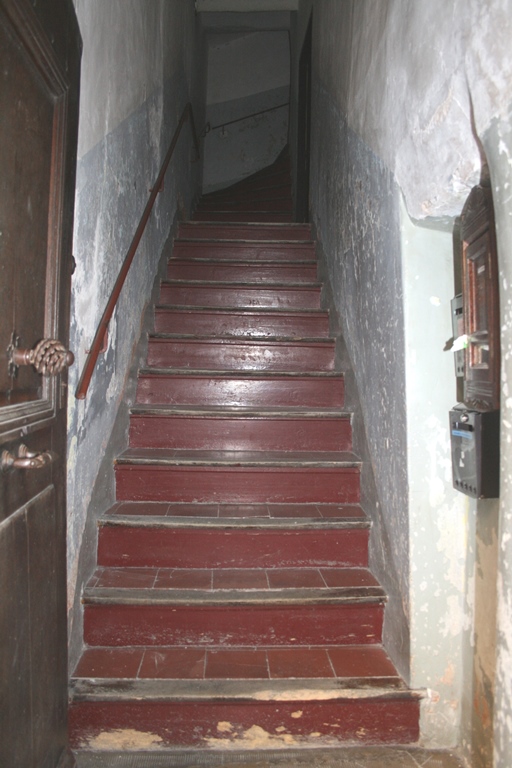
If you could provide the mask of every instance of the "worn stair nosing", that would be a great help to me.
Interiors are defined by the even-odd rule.
[[[263,259],[256,261],[249,259],[232,259],[228,261],[212,257],[203,257],[191,256],[184,258],[180,256],[171,256],[166,264],[170,265],[183,264],[187,266],[191,264],[213,264],[218,265],[224,268],[241,267],[275,267],[279,269],[288,269],[291,267],[303,267],[301,266],[313,267],[318,265],[318,260],[313,258],[305,259],[296,259],[288,261],[282,261],[278,259]]]
[[[325,468],[329,469],[360,468],[361,462],[359,458],[349,452],[316,452],[315,458],[306,458],[306,451],[301,458],[298,451],[293,453],[293,458],[284,451],[261,451],[262,457],[258,458],[254,456],[243,458],[243,452],[227,451],[211,451],[217,454],[228,454],[223,458],[216,456],[194,456],[194,451],[172,450],[175,456],[165,453],[166,449],[155,448],[139,449],[129,449],[120,454],[115,461],[116,465],[183,466],[231,467],[243,469],[253,467],[265,467],[281,469],[298,468]],[[333,458],[332,453],[338,453],[338,458]],[[274,454],[270,459],[268,454]]]
[[[253,679],[239,680],[225,679],[211,680],[151,679],[133,680],[121,678],[75,678],[71,680],[71,698],[73,702],[88,701],[146,700],[151,701],[211,701],[222,700],[293,701],[346,700],[369,699],[400,699],[417,700],[425,697],[424,690],[407,688],[401,679],[395,677],[375,678],[372,686],[372,678],[302,678],[265,680]]]
[[[149,334],[149,339],[200,341],[208,341],[217,342],[222,345],[226,343],[235,342],[242,342],[249,345],[255,342],[282,344],[282,343],[334,345],[334,339],[329,337],[281,336],[253,336],[249,339],[245,336],[240,336],[232,335],[227,338],[221,337],[217,334],[182,334],[163,332],[155,332]]]
[[[235,306],[231,307],[221,306],[168,304],[158,303],[155,306],[155,311],[159,310],[188,312],[192,314],[200,312],[231,315],[232,313],[246,315],[258,315],[299,316],[304,315],[324,318],[329,316],[328,310],[312,308],[276,307],[245,307]]]
[[[211,590],[197,589],[87,587],[83,590],[82,601],[85,605],[115,605],[202,606],[220,606],[224,607],[248,605],[268,607],[297,605],[306,606],[313,606],[321,604],[344,605],[364,604],[379,605],[387,602],[387,597],[381,586],[352,586],[350,587],[318,587],[251,589],[215,589]]]
[[[304,406],[290,407],[257,408],[248,406],[199,406],[193,407],[186,405],[162,404],[148,405],[143,404],[131,406],[130,412],[135,415],[170,417],[175,416],[193,418],[235,419],[253,418],[264,419],[282,419],[286,420],[303,419],[328,419],[342,421],[349,421],[352,415],[350,412],[331,408],[309,408]]]
[[[212,528],[231,529],[235,528],[252,529],[275,529],[291,531],[302,530],[358,530],[371,528],[371,520],[360,518],[347,519],[343,518],[280,518],[258,517],[247,518],[227,517],[218,518],[197,516],[191,517],[175,516],[123,515],[119,514],[113,515],[104,514],[98,521],[100,527],[111,526],[146,528]]]
[[[267,378],[308,378],[312,379],[319,378],[338,379],[343,380],[343,372],[339,371],[296,371],[264,370],[222,369],[203,369],[147,366],[139,370],[139,375],[177,375],[237,378],[245,378],[250,379],[262,377]]]
[[[216,287],[243,288],[252,288],[260,290],[264,289],[299,290],[320,290],[322,287],[322,283],[315,281],[293,282],[273,282],[267,280],[258,282],[250,281],[233,281],[221,280],[217,281],[211,280],[192,280],[163,278],[160,284],[165,285]]]

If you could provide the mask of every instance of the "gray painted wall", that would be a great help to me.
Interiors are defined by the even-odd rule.
[[[290,63],[289,31],[261,28],[261,24],[273,14],[250,14],[260,29],[253,31],[223,32],[210,30],[208,51],[207,119],[213,129],[206,135],[203,183],[203,191],[208,192],[228,186],[272,163],[286,144],[288,136],[288,105],[274,110],[289,101]],[[221,127],[225,123],[268,109],[271,111]],[[233,24],[233,17],[240,14],[227,14],[226,24]]]
[[[402,671],[409,669],[411,684],[429,689],[422,716],[422,739],[431,746],[461,745],[477,766],[487,765],[494,748],[494,765],[503,768],[511,764],[512,681],[512,581],[511,568],[512,515],[510,502],[512,398],[507,397],[511,355],[503,355],[502,490],[499,521],[496,502],[476,505],[451,491],[447,410],[456,400],[451,358],[441,348],[451,335],[448,302],[454,288],[450,260],[453,220],[480,174],[482,145],[489,161],[496,208],[498,244],[502,276],[502,350],[507,354],[512,338],[510,252],[512,244],[511,186],[512,4],[509,0],[412,3],[405,0],[302,0],[292,27],[292,98],[296,107],[297,63],[310,12],[314,8],[313,37],[314,76],[312,150],[311,212],[327,265],[339,325],[353,370],[364,428],[355,431],[358,446],[375,478],[364,504],[374,521],[371,544],[371,562],[390,594],[391,621],[386,620],[385,635],[388,648]],[[495,670],[493,618],[496,603],[498,616],[498,664]],[[296,113],[292,108],[291,125],[293,150]],[[496,737],[492,742],[493,712]]]
[[[76,0],[76,9],[84,43],[75,218],[74,253],[76,265],[72,288],[71,346],[77,359],[70,376],[68,474],[68,565],[69,585],[70,663],[72,667],[80,650],[82,631],[81,590],[94,565],[96,553],[96,518],[112,503],[114,491],[112,457],[127,441],[127,408],[122,397],[131,367],[135,372],[143,311],[148,304],[163,247],[172,232],[173,223],[189,211],[200,186],[200,164],[191,164],[192,148],[188,125],[181,137],[166,179],[164,192],[159,196],[109,328],[108,349],[100,358],[86,401],[78,401],[72,396],[89,346],[185,103],[193,100],[198,125],[203,118],[204,93],[201,89],[201,32],[195,16],[193,0],[169,3],[164,0],[111,0],[107,3]]]

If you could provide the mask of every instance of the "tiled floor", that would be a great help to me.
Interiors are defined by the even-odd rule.
[[[209,752],[153,754],[77,753],[77,768],[203,768],[207,766],[220,766],[224,768],[322,768],[464,768],[465,763],[453,753],[391,747],[356,748],[358,747],[323,750],[294,750],[277,752],[217,753]]]
[[[125,679],[202,679],[206,680],[223,679],[255,679],[334,678],[345,679],[370,677],[377,678],[389,685],[399,681],[398,674],[381,646],[357,646],[278,648],[229,648],[168,647],[90,648],[85,651],[73,677],[86,678]]]

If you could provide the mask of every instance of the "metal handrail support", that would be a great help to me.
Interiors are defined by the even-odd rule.
[[[78,400],[85,399],[99,354],[101,350],[107,330],[126,278],[151,213],[156,198],[162,186],[163,180],[184,124],[189,119],[196,153],[196,160],[200,158],[200,152],[191,103],[189,101],[184,109],[159,173],[153,186],[147,203],[126,255],[122,266],[99,324],[88,354],[76,391],[75,396]]]

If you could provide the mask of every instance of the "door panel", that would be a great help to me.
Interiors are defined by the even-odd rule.
[[[27,768],[53,768],[66,760],[67,657],[65,469],[66,449],[66,370],[55,376],[42,376],[30,362],[13,368],[13,343],[28,351],[43,339],[58,339],[65,344],[68,337],[71,252],[78,111],[78,94],[81,41],[71,0],[0,0],[0,303],[0,501],[0,732],[0,765]],[[31,453],[23,458],[23,446]]]

